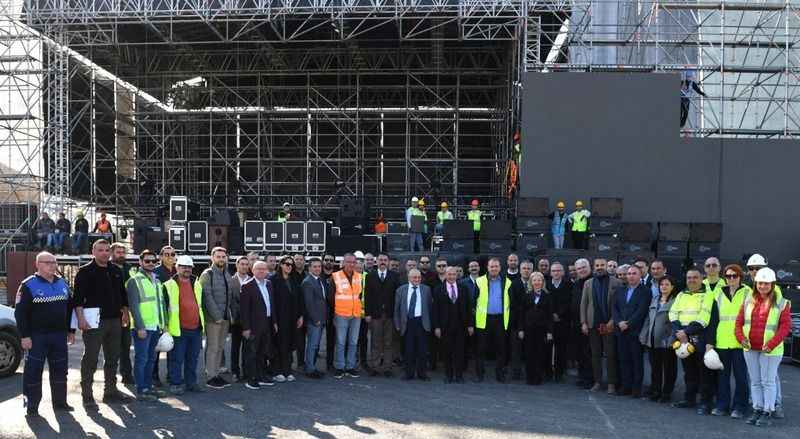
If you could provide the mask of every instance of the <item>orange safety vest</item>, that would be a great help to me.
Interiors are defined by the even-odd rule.
[[[362,306],[360,297],[362,290],[362,282],[360,273],[354,272],[352,278],[352,284],[348,279],[344,271],[338,271],[332,274],[335,291],[335,315],[342,317],[353,317],[360,318],[362,314]]]
[[[97,230],[102,233],[108,233],[110,229],[110,223],[106,220],[98,220],[96,227]]]

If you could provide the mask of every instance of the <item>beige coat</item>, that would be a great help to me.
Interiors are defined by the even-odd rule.
[[[586,281],[583,288],[580,309],[580,315],[581,323],[587,324],[589,328],[593,328],[598,324],[607,322],[594,322],[594,316],[593,279]],[[622,282],[613,277],[610,277],[607,299],[608,310],[608,315],[611,316],[615,290],[622,285]]]

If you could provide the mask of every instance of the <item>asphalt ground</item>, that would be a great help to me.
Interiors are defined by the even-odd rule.
[[[165,398],[155,402],[136,402],[120,405],[100,404],[99,411],[87,413],[80,404],[79,364],[82,347],[80,341],[70,347],[70,368],[68,376],[68,402],[75,407],[75,412],[54,415],[50,406],[49,386],[46,370],[43,385],[44,398],[40,406],[41,419],[27,420],[22,403],[22,367],[15,376],[0,380],[0,438],[149,438],[227,438],[302,437],[342,438],[358,437],[483,438],[704,438],[744,438],[751,435],[761,438],[800,438],[800,367],[783,364],[780,369],[787,417],[768,428],[752,427],[739,420],[696,415],[693,410],[672,408],[665,404],[589,392],[576,387],[572,376],[563,384],[548,383],[541,386],[528,386],[519,381],[501,384],[491,379],[479,384],[468,381],[464,384],[444,384],[441,374],[434,373],[430,382],[368,377],[335,379],[330,374],[321,380],[312,380],[298,374],[298,380],[255,391],[236,383],[225,389]],[[95,398],[102,397],[102,367],[95,377]],[[672,397],[679,397],[681,385]],[[162,359],[162,374],[166,364]]]

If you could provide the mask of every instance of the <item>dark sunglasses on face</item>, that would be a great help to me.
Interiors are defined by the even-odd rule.
[[[712,263],[710,264],[705,264],[705,267],[717,267],[718,265],[719,264]]]
[[[725,277],[729,279],[734,279],[740,277],[736,274],[726,274]]]
[[[176,253],[164,253],[163,256],[168,257],[175,257]]]
[[[145,259],[144,258],[143,263],[154,264],[158,261],[154,259]]]
[[[446,264],[437,264],[437,266],[436,264],[437,268],[442,268],[446,267]]]

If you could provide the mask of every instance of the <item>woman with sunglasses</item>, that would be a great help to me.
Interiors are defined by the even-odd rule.
[[[749,377],[753,414],[747,421],[748,424],[765,427],[771,425],[777,397],[776,380],[778,369],[784,353],[784,339],[791,330],[790,302],[775,294],[776,274],[769,268],[761,268],[754,278],[755,288],[752,294],[746,297],[736,320],[735,327],[736,338],[743,347]]]
[[[281,383],[287,381],[291,382],[295,380],[291,367],[292,359],[291,353],[294,347],[294,333],[296,329],[302,326],[302,304],[300,298],[302,294],[300,288],[293,279],[292,273],[296,267],[292,256],[284,256],[279,263],[277,271],[270,279],[274,292],[274,299],[276,310],[278,331],[277,336],[277,354],[272,369],[275,382]]]
[[[706,350],[715,349],[723,365],[723,369],[718,372],[718,388],[716,405],[711,414],[715,416],[730,416],[736,419],[742,419],[747,409],[748,394],[747,371],[742,346],[736,338],[735,333],[735,321],[744,302],[745,298],[752,295],[752,289],[742,283],[744,275],[742,268],[736,264],[725,266],[723,272],[726,283],[714,297],[709,325],[706,330]],[[735,381],[735,390],[733,401],[731,401],[731,373]]]
[[[652,299],[649,307],[649,311],[642,328],[639,339],[642,345],[648,347],[649,360],[651,367],[651,385],[647,396],[650,400],[665,403],[670,402],[677,375],[677,358],[670,346],[672,333],[671,323],[668,317],[670,309],[678,292],[673,279],[667,275],[660,279],[658,286],[660,294]]]

